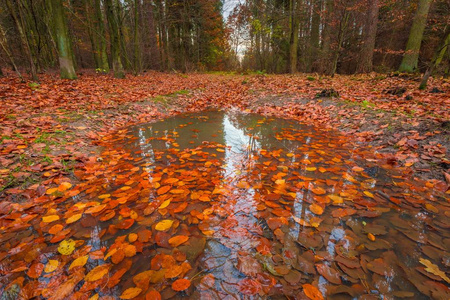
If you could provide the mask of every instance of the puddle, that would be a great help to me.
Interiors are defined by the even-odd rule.
[[[356,147],[335,132],[302,125],[291,121],[237,113],[206,112],[183,115],[160,122],[132,127],[107,140],[101,162],[89,162],[86,170],[77,172],[86,182],[66,192],[42,196],[20,211],[0,215],[0,287],[6,295],[60,299],[70,295],[75,299],[87,299],[92,296],[108,299],[126,298],[154,299],[159,292],[163,298],[222,299],[260,298],[281,299],[305,298],[320,299],[320,293],[327,299],[390,299],[399,298],[422,299],[449,299],[450,228],[449,197],[420,183],[405,180],[401,172],[390,164],[376,165],[369,151]]]

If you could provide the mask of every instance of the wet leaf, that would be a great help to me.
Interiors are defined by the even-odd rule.
[[[191,284],[191,281],[187,279],[178,279],[172,283],[172,289],[175,291],[183,291],[189,288]]]
[[[73,215],[66,220],[66,224],[70,224],[75,222],[79,220],[80,218],[81,220],[82,214],[80,214],[82,213]]]
[[[58,268],[59,264],[59,261],[57,260],[49,260],[45,266],[44,271],[46,273],[50,273],[54,271]]]
[[[71,239],[67,240],[64,240],[60,243],[58,248],[58,252],[63,255],[68,255],[72,254],[75,249],[75,245],[76,245],[75,241]]]
[[[175,236],[169,239],[168,242],[172,247],[177,247],[182,244],[189,240],[189,237],[187,236],[181,235],[177,235],[179,236]]]
[[[89,255],[87,255],[79,257],[73,261],[69,267],[69,271],[70,270],[76,267],[83,267],[87,262],[89,258]]]
[[[419,262],[427,268],[424,269],[428,272],[440,277],[441,279],[450,284],[450,278],[444,273],[446,272],[441,271],[438,266],[434,264],[430,261],[426,259],[420,257]]]
[[[155,229],[159,231],[166,231],[170,229],[171,228],[174,221],[172,220],[170,220],[166,219],[168,220],[163,220],[156,224]]]
[[[106,264],[105,264],[97,266],[93,269],[85,276],[84,280],[88,282],[93,282],[103,278],[105,275],[109,273],[110,265]]]
[[[120,299],[132,299],[138,296],[142,291],[142,289],[138,288],[129,288],[123,292],[120,297]]]
[[[303,284],[302,287],[303,287],[303,291],[308,298],[312,300],[323,300],[324,298],[322,294],[317,288],[310,284]]]

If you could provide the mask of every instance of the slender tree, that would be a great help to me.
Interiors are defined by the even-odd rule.
[[[123,68],[121,57],[121,43],[120,39],[121,35],[119,29],[118,17],[117,12],[117,0],[105,0],[105,6],[107,19],[110,33],[111,47],[112,65],[114,73],[114,77],[119,78],[124,78],[125,74]]]
[[[52,11],[54,18],[54,29],[56,38],[56,42],[58,49],[59,62],[60,68],[60,75],[62,79],[76,79],[77,77],[75,71],[73,57],[73,52],[71,43],[68,32],[66,20],[62,0],[51,0]]]
[[[406,48],[399,70],[401,72],[407,72],[411,73],[416,71],[418,67],[419,54],[428,15],[428,14],[432,0],[419,0],[417,9],[410,32],[409,37]]]
[[[290,29],[289,52],[289,67],[290,73],[296,73],[297,71],[298,52],[299,34],[299,16],[300,0],[290,0],[290,19],[289,23]]]
[[[373,57],[376,39],[377,28],[379,11],[379,0],[369,0],[367,4],[369,6],[368,11],[367,20],[364,29],[363,42],[357,67],[357,73],[370,73],[373,69]]]

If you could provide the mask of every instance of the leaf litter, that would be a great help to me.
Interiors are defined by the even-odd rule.
[[[285,296],[294,297],[301,295],[310,299],[325,299],[341,294],[356,297],[380,295],[388,297],[406,296],[445,299],[449,294],[448,269],[448,198],[446,194],[421,182],[408,180],[403,170],[387,161],[375,166],[376,154],[367,149],[355,148],[349,139],[332,130],[302,125],[289,121],[249,114],[210,112],[177,117],[163,122],[134,126],[103,138],[101,159],[90,160],[76,174],[81,182],[75,186],[65,184],[58,190],[50,190],[22,205],[2,203],[0,223],[3,229],[0,238],[1,287],[4,292],[19,291],[24,294],[53,299],[88,297],[132,299],[138,297],[156,298],[189,297],[224,297],[230,294],[257,297]],[[373,168],[379,169],[375,175],[369,171]],[[49,292],[56,289],[58,296]]]

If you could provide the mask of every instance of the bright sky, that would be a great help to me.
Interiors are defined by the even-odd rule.
[[[229,15],[232,11],[235,6],[240,3],[244,1],[245,0],[224,0],[223,13],[225,20],[227,19]]]

